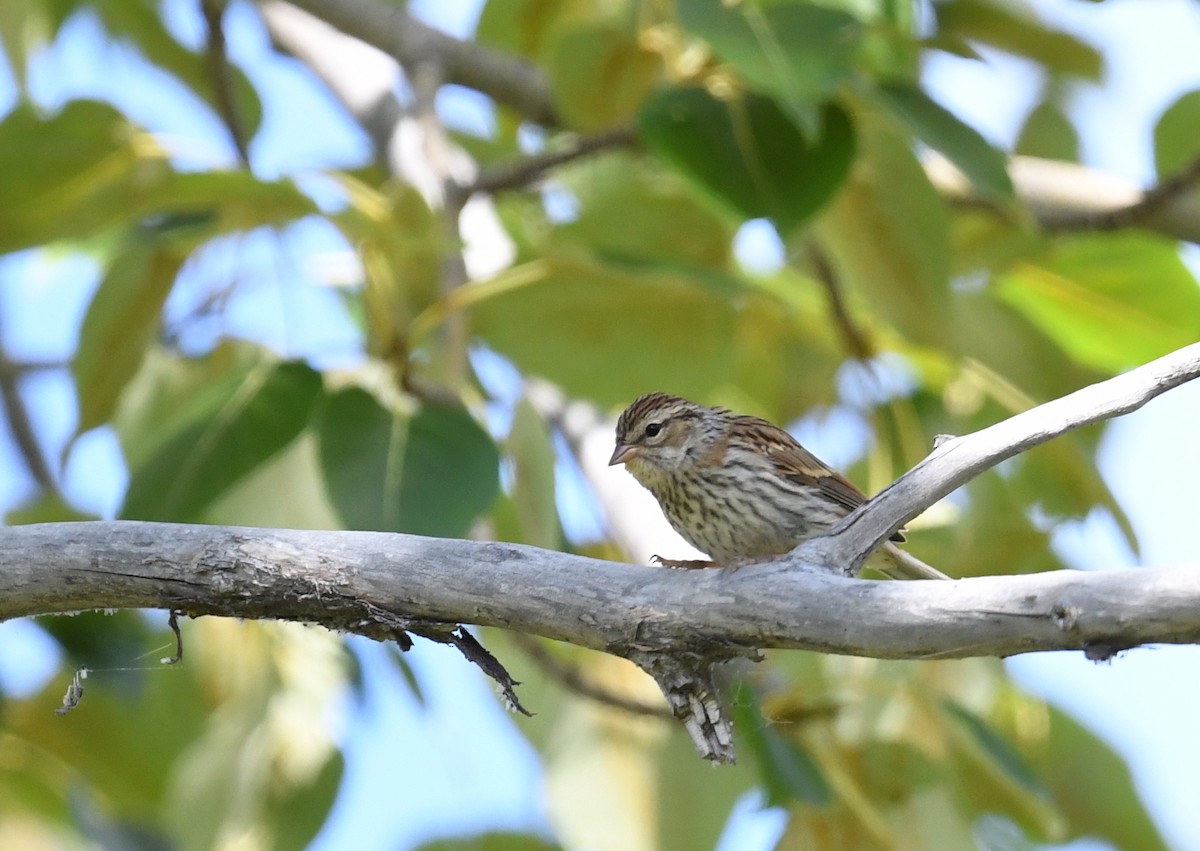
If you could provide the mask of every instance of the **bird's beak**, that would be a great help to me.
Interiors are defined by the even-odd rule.
[[[637,447],[618,443],[608,463],[609,466],[623,464],[632,458],[637,453]]]

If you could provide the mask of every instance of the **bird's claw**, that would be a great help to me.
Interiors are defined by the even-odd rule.
[[[704,569],[723,566],[715,562],[708,560],[679,560],[667,559],[655,553],[650,560],[652,564],[665,567],[672,569]]]

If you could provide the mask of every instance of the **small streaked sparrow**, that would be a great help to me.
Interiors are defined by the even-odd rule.
[[[804,541],[827,531],[867,499],[858,488],[807,451],[786,431],[760,418],[735,414],[723,408],[708,408],[662,392],[640,396],[622,413],[617,424],[615,449],[608,464],[622,464],[657,500],[668,520],[680,535],[719,564],[728,565],[770,560],[786,553]],[[895,579],[947,579],[945,575],[887,541],[867,562]],[[675,567],[713,566],[709,562],[664,562]],[[905,538],[898,532],[891,540],[902,542]]]

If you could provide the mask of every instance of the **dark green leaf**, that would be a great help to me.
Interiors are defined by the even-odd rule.
[[[782,806],[796,800],[819,806],[828,805],[833,799],[833,794],[818,764],[800,745],[797,741],[763,719],[759,702],[750,685],[742,684],[735,692],[734,718],[740,746],[754,754],[767,794],[767,806]]]
[[[315,775],[300,785],[278,784],[269,789],[264,816],[265,825],[273,834],[272,848],[282,851],[301,851],[309,846],[314,838],[324,825],[339,790],[345,767],[345,759],[339,751],[334,751]]]
[[[827,104],[820,109],[820,135],[810,141],[774,100],[751,92],[736,100],[719,100],[701,88],[674,88],[659,92],[644,105],[639,118],[640,131],[648,147],[711,195],[748,218],[770,217],[784,236],[823,206],[843,182],[855,154],[854,130],[848,115],[835,104]]]
[[[1200,155],[1200,133],[1197,129],[1200,125],[1200,90],[1193,90],[1182,95],[1164,111],[1154,128],[1154,143],[1156,170],[1160,180],[1169,179],[1188,166]]]
[[[812,4],[782,3],[762,6],[748,2],[733,4],[703,0],[680,0],[676,4],[680,22],[685,29],[709,42],[722,60],[734,66],[753,87],[773,96],[808,136],[820,132],[820,105],[853,68],[862,37],[862,27],[858,20],[845,12]]]
[[[463,537],[477,517],[491,505],[499,490],[498,476],[499,454],[493,441],[465,410],[440,406],[423,406],[411,415],[385,409],[368,392],[352,387],[328,398],[320,426],[320,459],[330,499],[349,528],[451,537]]]
[[[961,170],[978,190],[985,195],[1008,197],[1012,195],[1013,189],[1008,173],[1004,154],[987,142],[979,132],[962,121],[931,98],[919,87],[903,83],[880,85],[876,90],[882,100],[922,141],[943,154]]]
[[[154,447],[148,451],[126,447],[131,469],[131,479],[121,516],[129,519],[195,521],[215,499],[286,446],[305,428],[321,391],[321,377],[304,363],[260,364],[245,372],[239,371],[201,389],[195,397],[180,401],[180,408],[169,421],[151,425],[147,438]]]

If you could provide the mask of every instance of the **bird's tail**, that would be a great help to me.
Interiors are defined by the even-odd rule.
[[[867,565],[895,579],[932,579],[945,580],[951,578],[890,542],[886,542],[867,560]]]

